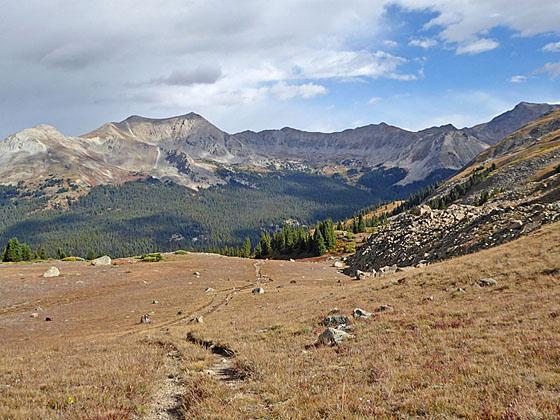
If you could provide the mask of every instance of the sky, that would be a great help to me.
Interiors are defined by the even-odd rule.
[[[0,0],[0,138],[38,124],[51,124],[67,135],[84,134],[109,121],[119,121],[133,114],[159,118],[197,112],[228,133],[288,126],[313,131],[336,131],[383,121],[412,130],[451,123],[460,128],[486,121],[523,101],[560,103],[560,1],[556,0],[187,0],[30,0],[22,1]]]

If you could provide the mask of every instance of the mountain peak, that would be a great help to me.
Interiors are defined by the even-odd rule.
[[[161,118],[151,118],[138,115],[132,115],[117,124],[129,123],[152,122],[150,123],[164,122],[176,120],[192,120],[196,119],[205,120],[203,116],[193,112],[185,114],[171,117]]]

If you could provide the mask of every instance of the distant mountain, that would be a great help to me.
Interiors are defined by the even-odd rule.
[[[544,126],[522,129],[496,145],[496,136],[513,132],[528,119],[555,108],[547,105],[522,104],[484,125],[461,130],[449,125],[413,132],[381,123],[335,133],[314,133],[291,129],[228,134],[195,113],[164,119],[155,119],[133,116],[121,122],[109,123],[88,134],[69,138],[52,127],[44,125],[22,131],[0,142],[0,194],[0,245],[15,236],[35,246],[44,246],[52,257],[57,249],[82,256],[92,254],[131,255],[156,250],[171,250],[181,248],[205,249],[240,244],[246,236],[256,240],[261,230],[274,230],[288,220],[292,223],[309,224],[328,217],[343,219],[379,201],[405,197],[426,185],[456,175],[468,163],[480,164],[479,160],[495,159],[498,154],[532,143],[523,136],[537,138]]]
[[[72,197],[80,196],[96,185],[118,185],[127,181],[150,177],[171,181],[195,190],[228,183],[223,170],[238,172],[280,170],[297,170],[310,173],[338,174],[351,183],[370,189],[380,188],[407,192],[429,182],[445,177],[458,170],[484,150],[528,122],[556,108],[552,105],[523,103],[487,123],[461,130],[449,125],[412,132],[382,123],[334,133],[307,132],[289,128],[257,132],[247,131],[231,135],[221,130],[199,115],[192,113],[167,119],[154,119],[132,116],[120,122],[106,124],[90,133],[77,137],[66,137],[53,127],[40,126],[20,132],[0,142],[0,176],[3,184],[18,185],[32,191],[50,177],[66,179]]]
[[[477,125],[471,128],[467,128],[463,130],[467,133],[490,145],[495,144],[519,128],[532,121],[539,118],[544,115],[560,108],[560,105],[540,104],[521,102],[512,109],[492,119],[490,122]]]
[[[464,169],[426,196],[418,195],[402,207],[411,209],[389,218],[389,223],[369,238],[367,242],[350,260],[349,272],[354,274],[358,270],[370,272],[389,266],[414,266],[461,255],[498,245],[539,229],[542,225],[560,221],[560,108],[530,122],[480,154]]]

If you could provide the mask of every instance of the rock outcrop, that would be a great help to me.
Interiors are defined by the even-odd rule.
[[[544,224],[560,221],[560,110],[555,112],[523,128],[484,153],[486,160],[478,159],[459,176],[452,179],[436,190],[424,203],[441,203],[441,197],[446,203],[451,197],[452,203],[443,209],[434,209],[424,204],[390,218],[388,223],[375,232],[348,262],[347,274],[378,273],[391,266],[396,267],[416,266],[493,247],[537,230]],[[465,179],[476,171],[483,173],[477,184],[466,189],[456,189],[456,185],[464,185]],[[488,169],[480,172],[481,166]],[[464,191],[462,196],[456,191]]]

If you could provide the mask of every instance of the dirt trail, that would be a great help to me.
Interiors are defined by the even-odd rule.
[[[159,387],[154,397],[154,402],[148,414],[142,418],[148,420],[175,420],[184,418],[181,409],[182,400],[185,388],[181,380],[181,359],[180,352],[176,349],[167,354],[165,363],[167,378]],[[267,283],[273,280],[261,271],[266,261],[258,261],[254,263],[256,280],[244,286],[225,289],[216,291],[210,302],[199,307],[185,315],[170,321],[157,324],[141,330],[131,331],[124,334],[144,333],[156,329],[167,329],[182,323],[190,324],[196,322],[198,318],[210,315],[228,304],[238,293],[249,290],[262,283]],[[230,387],[237,389],[249,374],[239,367],[235,358],[235,352],[231,349],[213,342],[197,338],[190,332],[185,337],[186,341],[204,348],[211,352],[214,358],[214,362],[205,372]]]

